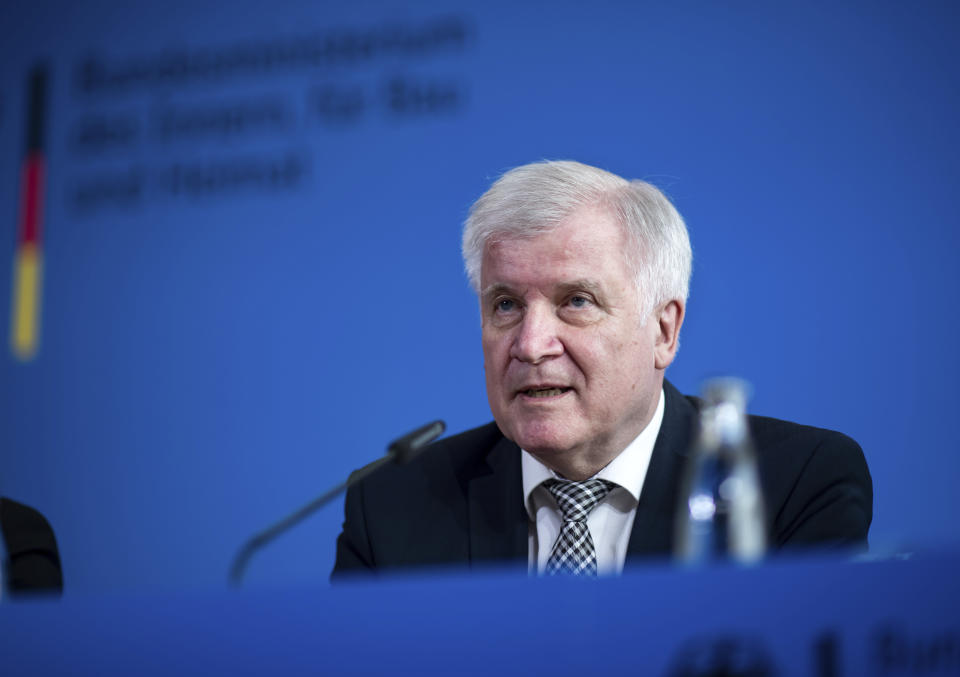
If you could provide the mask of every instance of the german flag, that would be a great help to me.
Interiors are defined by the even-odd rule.
[[[21,168],[20,199],[18,234],[13,266],[12,312],[10,342],[13,355],[22,362],[35,358],[39,345],[43,260],[42,241],[43,207],[45,188],[45,171],[44,134],[47,98],[47,72],[45,66],[37,66],[31,71],[28,83],[26,148]]]

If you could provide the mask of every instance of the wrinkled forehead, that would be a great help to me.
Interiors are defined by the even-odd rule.
[[[480,272],[481,288],[498,281],[520,275],[544,281],[549,279],[566,280],[577,278],[602,278],[607,274],[621,274],[629,265],[629,259],[625,253],[628,248],[627,236],[623,228],[607,214],[593,210],[580,212],[557,224],[544,228],[538,232],[501,232],[489,237],[484,247]]]
[[[585,205],[569,213],[562,220],[519,223],[506,222],[489,234],[483,245],[483,256],[492,255],[525,244],[586,249],[598,244],[609,244],[612,240],[618,243],[621,252],[628,246],[629,234],[618,219],[607,210],[598,205]]]
[[[622,220],[618,212],[605,202],[600,200],[594,200],[560,210],[534,212],[523,208],[505,211],[494,223],[488,226],[487,242],[498,239],[512,238],[527,239],[547,236],[572,224],[588,232],[599,223],[620,224]]]

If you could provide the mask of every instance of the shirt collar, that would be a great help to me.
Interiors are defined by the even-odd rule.
[[[665,407],[665,397],[662,388],[657,407],[651,420],[636,438],[606,466],[593,477],[610,481],[628,491],[635,501],[638,501],[642,489],[654,446],[662,423]],[[535,511],[531,498],[532,493],[544,480],[560,477],[526,450],[521,450],[522,481],[524,496],[524,504],[531,519],[535,518]]]

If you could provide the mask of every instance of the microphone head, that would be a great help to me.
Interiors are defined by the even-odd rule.
[[[406,463],[413,458],[424,448],[443,433],[446,427],[442,420],[438,420],[421,427],[391,442],[388,448],[388,452],[397,463]]]

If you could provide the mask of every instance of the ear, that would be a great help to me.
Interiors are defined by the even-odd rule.
[[[662,370],[671,364],[676,354],[679,344],[678,339],[685,312],[684,302],[679,300],[671,300],[652,314],[651,320],[656,319],[657,321],[654,349],[655,367]]]

